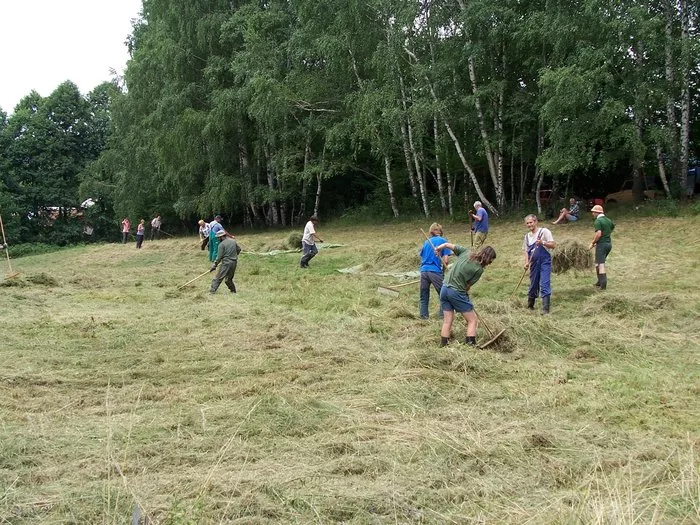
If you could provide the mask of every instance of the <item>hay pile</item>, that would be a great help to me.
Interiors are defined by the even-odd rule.
[[[555,274],[563,273],[571,269],[578,271],[589,269],[592,267],[592,252],[587,249],[587,247],[575,240],[564,240],[556,246],[552,256],[552,269]]]

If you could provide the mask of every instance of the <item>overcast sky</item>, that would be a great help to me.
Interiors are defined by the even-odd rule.
[[[66,80],[72,80],[84,96],[101,82],[111,79],[109,69],[114,68],[121,74],[129,57],[124,43],[131,31],[131,20],[137,17],[141,7],[141,0],[0,0],[0,108],[11,114],[17,103],[34,89],[42,96],[47,96]]]

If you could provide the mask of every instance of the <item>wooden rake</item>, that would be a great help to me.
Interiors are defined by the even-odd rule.
[[[398,297],[400,294],[397,288],[399,288],[410,285],[415,284],[420,282],[420,280],[411,281],[404,283],[400,284],[386,287],[380,286],[377,288],[377,292],[386,295],[393,297]]]
[[[490,339],[486,342],[478,346],[481,350],[493,344],[505,333],[505,329],[503,329],[499,332],[494,334],[494,333],[483,320],[476,310],[475,308],[474,311],[480,324],[482,324],[488,333],[489,333]]]
[[[6,276],[6,279],[15,278],[19,276],[19,272],[13,271],[9,254],[9,250],[7,246],[6,238],[4,230],[4,226],[3,224],[1,214],[0,216],[0,229],[2,233],[2,238],[4,246],[5,244],[5,249],[4,249],[8,264],[9,272]]]
[[[177,290],[181,289],[195,281],[208,274],[211,273],[211,270],[206,270],[208,271],[204,272],[196,277],[185,283],[184,284],[177,287]]]

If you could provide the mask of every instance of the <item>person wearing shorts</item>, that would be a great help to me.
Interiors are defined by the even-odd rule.
[[[465,344],[476,346],[477,317],[468,294],[472,286],[480,279],[485,267],[491,264],[496,257],[496,251],[490,246],[486,246],[471,255],[466,248],[447,242],[435,247],[438,253],[446,248],[452,250],[457,256],[456,260],[447,271],[440,294],[441,305],[444,315],[441,331],[441,339],[440,346],[444,347],[448,344],[452,326],[456,312],[462,315],[467,323],[467,334]]]
[[[607,257],[612,249],[611,234],[615,227],[614,222],[604,214],[604,208],[600,205],[596,205],[591,208],[591,212],[594,218],[594,223],[595,235],[593,240],[590,245],[589,249],[595,248],[595,266],[598,279],[595,286],[601,290],[607,289],[607,277],[605,265]]]

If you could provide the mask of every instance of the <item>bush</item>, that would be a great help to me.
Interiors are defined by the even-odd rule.
[[[12,245],[9,246],[9,252],[12,258],[18,258],[31,255],[36,255],[54,252],[62,248],[62,247],[55,245],[44,243],[22,243],[24,244]]]

